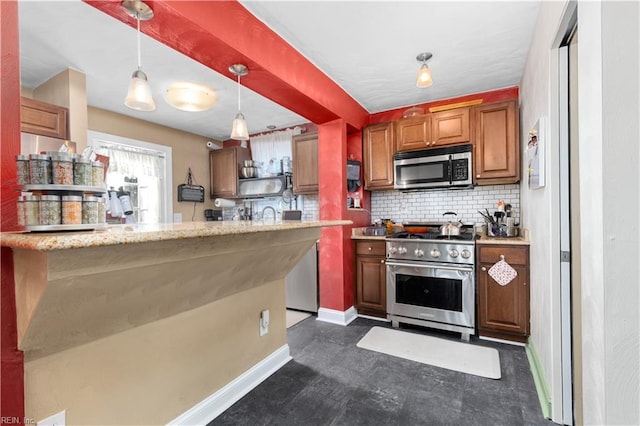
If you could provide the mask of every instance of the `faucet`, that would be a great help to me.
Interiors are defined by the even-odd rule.
[[[269,209],[273,212],[274,223],[276,220],[276,213],[275,209],[271,206],[267,206],[265,207],[264,207],[261,213],[261,216],[264,221],[265,217],[265,211]]]

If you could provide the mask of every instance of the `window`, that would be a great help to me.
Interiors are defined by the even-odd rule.
[[[109,166],[106,178],[107,187],[117,190],[121,188],[130,194],[133,211],[133,222],[147,224],[168,223],[172,215],[172,179],[171,175],[172,153],[171,147],[103,133],[89,131],[89,144],[95,152],[109,156]]]

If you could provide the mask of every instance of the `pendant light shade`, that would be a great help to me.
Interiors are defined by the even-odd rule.
[[[248,140],[249,138],[248,130],[246,121],[244,115],[239,111],[234,118],[232,126],[231,139],[240,140]]]
[[[240,84],[240,77],[248,74],[248,70],[246,66],[242,64],[235,64],[228,67],[231,73],[237,76],[238,90],[238,112],[233,121],[230,139],[245,141],[249,139],[248,128],[244,115],[241,113]]]
[[[138,69],[132,74],[127,95],[125,99],[125,105],[132,109],[142,111],[152,111],[156,109],[156,106],[152,96],[151,89],[148,82],[146,74],[142,70]]]
[[[433,82],[431,72],[426,62],[428,60],[432,57],[431,53],[426,52],[418,55],[416,59],[423,63],[419,70],[416,85],[420,88],[425,88],[431,86]]]
[[[137,70],[133,72],[125,101],[125,105],[132,109],[140,111],[152,111],[156,109],[156,105],[153,98],[146,74],[142,71],[141,64],[140,31],[140,20],[150,20],[153,16],[153,12],[150,7],[141,1],[128,0],[130,1],[123,1],[121,5],[130,15],[136,18],[137,24],[137,53],[138,65]]]

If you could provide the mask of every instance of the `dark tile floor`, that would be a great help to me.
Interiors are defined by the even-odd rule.
[[[543,418],[524,348],[480,340],[473,338],[470,343],[499,349],[502,377],[499,381],[443,369],[358,348],[355,344],[374,326],[391,326],[383,322],[359,318],[346,327],[318,321],[313,316],[288,329],[288,341],[293,359],[216,419],[209,425],[432,425],[445,424],[468,425],[553,425]],[[404,330],[459,340],[458,335],[413,327]]]

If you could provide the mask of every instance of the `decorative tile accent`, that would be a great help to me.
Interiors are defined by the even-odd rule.
[[[479,186],[472,189],[452,189],[408,192],[403,192],[395,190],[372,192],[371,211],[372,220],[383,218],[388,218],[396,222],[443,222],[443,212],[452,211],[457,213],[457,217],[465,223],[483,223],[483,219],[478,210],[484,211],[486,207],[492,214],[497,208],[497,202],[501,200],[512,205],[512,214],[517,224],[520,220],[520,187],[518,183],[508,185],[499,185]]]

